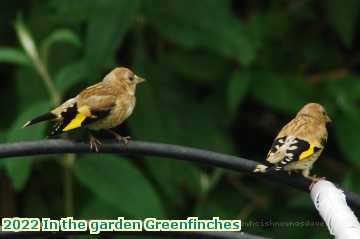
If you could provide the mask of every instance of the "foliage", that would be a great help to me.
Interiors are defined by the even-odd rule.
[[[120,65],[128,66],[148,81],[137,90],[137,106],[133,115],[119,130],[128,133],[135,139],[163,142],[190,146],[262,160],[277,130],[305,103],[315,101],[325,105],[333,121],[330,129],[328,146],[315,168],[316,172],[355,191],[360,191],[354,186],[359,179],[360,151],[357,145],[360,140],[360,82],[358,78],[359,57],[356,43],[358,39],[359,5],[357,0],[308,1],[224,1],[207,0],[197,1],[95,0],[91,1],[48,0],[44,1],[14,1],[5,3],[7,14],[0,14],[0,66],[2,74],[0,106],[3,111],[0,123],[0,139],[5,142],[45,138],[47,129],[45,124],[26,129],[20,129],[27,120],[57,103],[58,99],[75,95],[82,88],[96,82],[113,67]],[[317,214],[303,193],[282,188],[245,175],[212,169],[205,166],[153,157],[137,157],[110,155],[78,155],[73,165],[75,210],[74,215],[81,217],[113,217],[122,215],[132,217],[159,216],[170,218],[188,216],[240,218],[245,222],[266,220],[277,221],[319,221]],[[2,160],[0,180],[12,179],[11,189],[6,195],[17,200],[11,212],[15,215],[61,216],[63,207],[57,200],[63,197],[63,190],[52,190],[51,183],[62,185],[61,166],[54,158],[61,160],[62,156],[45,156],[40,160],[36,157],[29,157],[25,160]],[[290,236],[294,238],[329,238],[325,227],[271,228],[245,226],[244,231],[275,238]],[[30,198],[50,205],[29,203]],[[10,200],[0,198],[5,208]],[[39,194],[38,188],[46,188],[46,193]],[[0,211],[3,217],[9,212]]]

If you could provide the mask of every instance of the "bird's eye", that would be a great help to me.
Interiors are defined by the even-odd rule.
[[[132,74],[130,77],[129,75],[129,80],[132,81],[134,80],[134,76]]]

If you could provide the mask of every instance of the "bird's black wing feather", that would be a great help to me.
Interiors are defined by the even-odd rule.
[[[64,128],[75,118],[78,113],[78,109],[76,104],[72,105],[74,106],[68,107],[65,111],[61,113],[61,119],[55,124],[50,133],[50,136],[54,136],[58,135],[62,133]],[[81,126],[84,126],[95,122],[99,120],[104,118],[110,114],[111,109],[108,109],[104,110],[93,110],[91,111],[91,115],[95,117],[89,117],[84,120],[81,124]]]

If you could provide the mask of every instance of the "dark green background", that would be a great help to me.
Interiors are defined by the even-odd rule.
[[[313,171],[352,191],[358,192],[360,156],[360,90],[359,14],[360,0],[330,0],[326,1],[296,0],[289,1],[185,0],[39,0],[25,1],[3,1],[0,10],[0,107],[1,111],[0,132],[1,142],[43,139],[50,128],[45,124],[26,129],[20,127],[29,119],[48,110],[53,104],[41,77],[19,43],[14,26],[16,19],[21,20],[31,34],[51,77],[63,99],[74,95],[85,86],[95,83],[115,66],[127,66],[148,80],[137,90],[137,106],[133,115],[119,130],[130,135],[135,139],[183,145],[246,157],[258,161],[263,160],[275,134],[306,102],[318,102],[324,105],[333,121],[329,129],[329,143]],[[73,167],[74,217],[79,218],[92,218],[122,216],[141,218],[148,216],[161,216],[167,218],[184,218],[188,216],[238,218],[245,221],[278,222],[321,221],[307,194],[287,187],[256,179],[244,173],[236,173],[196,164],[152,157],[129,157],[93,154],[89,155],[77,155]],[[36,156],[15,160],[0,160],[0,216],[33,216],[57,218],[65,215],[63,163],[64,156]],[[330,238],[326,227],[248,227],[244,224],[243,231],[274,238]]]

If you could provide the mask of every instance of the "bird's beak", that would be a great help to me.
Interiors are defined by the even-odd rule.
[[[136,75],[135,76],[135,83],[138,84],[146,81],[145,80],[145,79]]]
[[[326,116],[326,122],[330,123],[331,122],[332,122],[331,118],[328,116]]]

